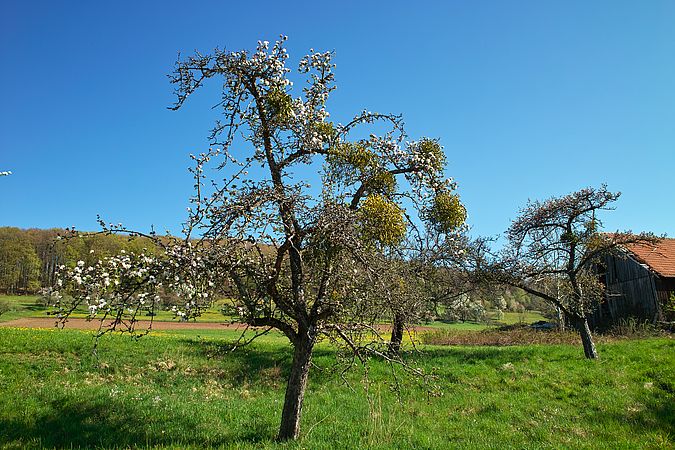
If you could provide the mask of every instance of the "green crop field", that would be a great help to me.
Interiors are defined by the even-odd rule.
[[[157,333],[135,340],[125,336],[105,336],[95,357],[92,352],[92,334],[84,331],[0,328],[0,447],[9,448],[309,448],[672,448],[675,444],[675,341],[667,336],[636,340],[605,340],[599,343],[600,361],[585,360],[579,345],[540,345],[497,347],[422,346],[420,353],[406,355],[409,361],[435,377],[425,386],[399,372],[395,379],[386,363],[373,360],[366,380],[361,369],[347,373],[346,383],[333,368],[335,351],[322,343],[316,352],[303,414],[301,440],[283,444],[274,443],[291,355],[283,337],[272,334],[249,346],[231,353],[226,344],[236,333],[209,330]]]

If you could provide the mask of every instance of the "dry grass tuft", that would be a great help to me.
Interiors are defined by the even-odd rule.
[[[515,325],[506,327],[489,329],[478,331],[448,330],[438,330],[419,334],[423,344],[438,345],[464,345],[487,346],[500,346],[542,344],[556,345],[561,344],[580,344],[580,339],[578,334],[572,331],[563,332],[555,330],[542,331],[533,329],[528,326]]]

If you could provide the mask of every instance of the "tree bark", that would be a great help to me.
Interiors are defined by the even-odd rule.
[[[574,324],[579,332],[581,337],[585,355],[589,359],[597,359],[598,355],[586,317],[574,317]]]
[[[395,356],[399,355],[403,337],[404,329],[404,317],[399,313],[395,313],[392,326],[392,331],[389,346],[389,353]]]
[[[294,439],[298,437],[300,429],[300,421],[302,408],[311,360],[314,342],[314,338],[307,336],[301,336],[295,345],[294,354],[291,370],[287,385],[279,432],[277,439],[283,441]]]

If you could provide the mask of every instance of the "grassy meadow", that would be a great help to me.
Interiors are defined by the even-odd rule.
[[[527,311],[523,313],[511,312],[504,312],[498,321],[496,312],[492,311],[487,314],[488,323],[466,322],[457,322],[435,321],[424,325],[432,328],[447,329],[462,331],[477,331],[500,325],[510,325],[522,323],[527,324],[546,319],[538,311]],[[40,318],[49,317],[50,308],[41,303],[39,297],[34,295],[15,296],[5,295],[0,295],[0,302],[6,302],[10,310],[0,315],[0,322],[6,322],[21,318]],[[226,300],[218,300],[197,319],[198,322],[217,323],[232,321],[233,317],[224,315],[221,311],[222,307]],[[177,321],[170,311],[159,310],[154,318],[155,321]],[[72,318],[85,318],[88,313],[84,310],[73,312]],[[139,317],[139,319],[149,319],[149,317]]]
[[[4,322],[13,320],[24,317],[46,317],[48,309],[39,302],[39,298],[37,296],[27,295],[23,296],[9,295],[0,295],[0,301],[6,306],[7,310],[0,314],[0,322]]]
[[[383,448],[673,448],[675,444],[675,340],[667,336],[636,340],[603,339],[598,344],[601,360],[586,361],[578,344],[510,346],[421,346],[421,352],[407,355],[407,359],[435,377],[425,386],[397,371],[395,378],[386,364],[373,360],[366,379],[362,370],[350,371],[343,380],[334,369],[335,352],[322,343],[316,351],[303,414],[301,440],[282,444],[274,443],[291,355],[284,338],[271,333],[245,348],[230,352],[226,344],[236,333],[211,330],[156,332],[139,340],[117,335],[103,337],[96,356],[92,352],[92,333],[75,330],[0,328],[0,448],[35,448]]]
[[[0,316],[0,322],[5,322],[25,317],[34,318],[41,318],[48,317],[51,307],[47,306],[40,302],[39,296],[31,295],[0,295],[0,301],[6,302],[9,306],[9,311]],[[221,309],[226,300],[217,301],[199,317],[199,322],[227,322],[233,318],[222,314]],[[164,310],[158,310],[153,320],[162,321],[169,321],[176,320],[172,312]],[[73,318],[83,318],[87,317],[87,312],[85,308],[74,312],[71,316]],[[150,319],[150,317],[142,316],[138,320]]]

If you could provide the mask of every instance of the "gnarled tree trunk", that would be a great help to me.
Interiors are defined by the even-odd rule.
[[[404,329],[404,320],[403,315],[399,313],[395,313],[392,326],[392,331],[389,346],[389,351],[391,355],[399,355],[403,337]]]
[[[597,359],[598,355],[586,317],[574,317],[573,320],[574,325],[580,334],[586,358],[591,359]]]
[[[284,441],[297,438],[300,430],[300,421],[302,408],[310,367],[313,348],[315,342],[313,337],[307,335],[303,337],[299,337],[294,346],[294,355],[290,374],[287,385],[279,432],[277,439],[280,441]]]

